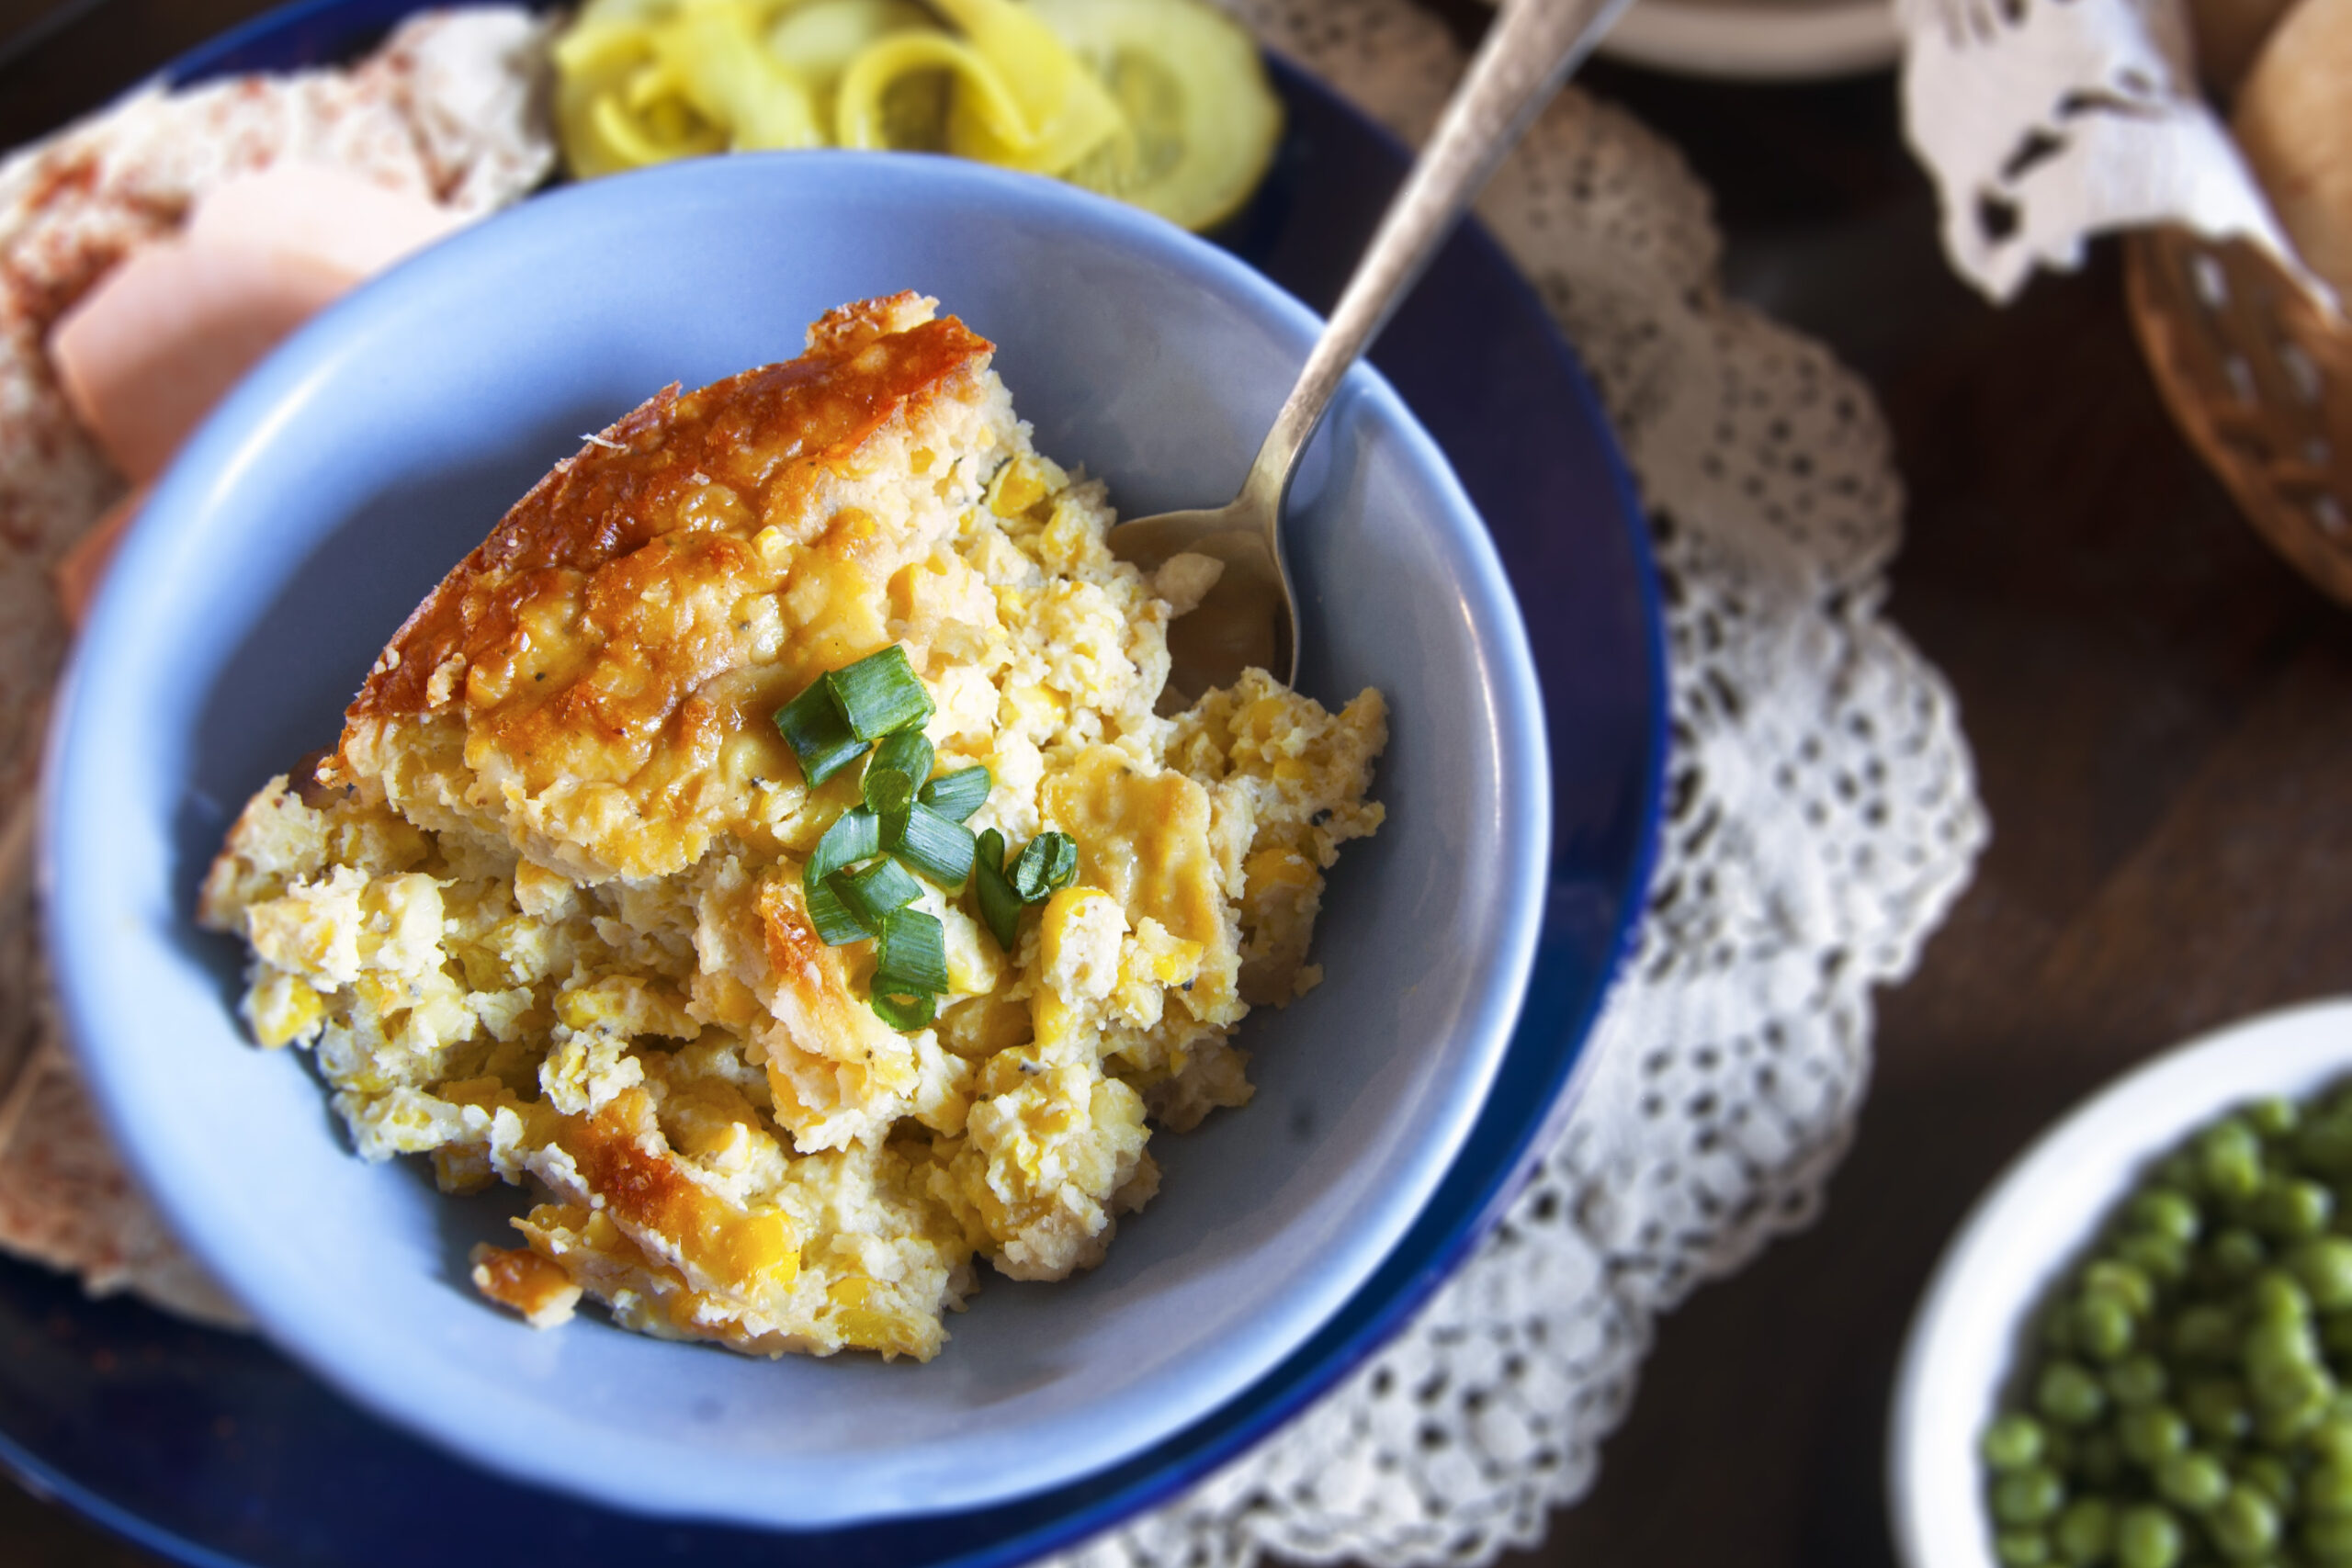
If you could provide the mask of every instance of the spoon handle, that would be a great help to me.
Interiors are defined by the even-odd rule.
[[[1258,454],[1243,490],[1243,500],[1256,507],[1279,560],[1279,547],[1271,536],[1297,460],[1349,368],[1378,333],[1502,158],[1561,82],[1630,0],[1504,0],[1468,72],[1391,204]]]

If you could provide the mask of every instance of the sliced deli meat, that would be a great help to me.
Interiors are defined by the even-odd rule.
[[[126,478],[138,485],[154,478],[218,400],[285,337],[364,277],[449,232],[465,220],[428,199],[325,165],[288,163],[224,182],[198,201],[182,233],[130,253],[56,322],[49,340],[49,355],[74,412]]]

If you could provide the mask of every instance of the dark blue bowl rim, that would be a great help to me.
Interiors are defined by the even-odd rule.
[[[1487,279],[1491,314],[1542,333],[1572,394],[1572,412],[1599,442],[1612,512],[1626,530],[1641,621],[1647,720],[1634,840],[1626,858],[1602,971],[1559,1011],[1537,1017],[1532,1004],[1544,993],[1547,957],[1542,949],[1509,1054],[1541,1053],[1550,1059],[1537,1089],[1505,1105],[1490,1102],[1436,1199],[1375,1277],[1322,1333],[1233,1404],[1118,1469],[1144,1472],[1108,1493],[1034,1525],[932,1560],[961,1568],[1001,1568],[1070,1545],[1171,1498],[1270,1436],[1385,1346],[1485,1238],[1529,1177],[1544,1134],[1556,1130],[1592,1062],[1588,1045],[1611,979],[1631,950],[1658,849],[1668,725],[1661,594],[1638,495],[1597,395],[1539,298],[1485,229],[1473,220],[1453,243],[1471,249]],[[326,25],[344,44],[425,7],[424,0],[295,0],[241,24],[181,56],[159,74],[173,86],[264,64],[248,56],[289,50],[266,65],[282,70],[304,62],[305,28]],[[127,1505],[52,1465],[5,1431],[0,1431],[0,1463],[38,1495],[51,1496],[136,1546],[196,1568],[251,1568],[246,1562],[155,1525]],[[1272,63],[1284,96],[1317,104],[1403,172],[1411,152],[1305,72],[1275,56]],[[897,1523],[945,1529],[994,1510]],[[1475,1166],[1481,1172],[1458,1192],[1453,1181]],[[1100,1477],[1058,1490],[1082,1493]]]

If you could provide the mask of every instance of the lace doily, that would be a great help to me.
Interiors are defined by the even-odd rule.
[[[1591,1486],[1600,1442],[1626,1411],[1656,1314],[1810,1218],[1846,1142],[1868,1068],[1872,987],[1901,978],[1966,878],[1987,829],[1947,686],[1879,614],[1903,502],[1880,415],[1866,388],[1819,346],[1721,297],[1708,197],[1670,149],[1626,116],[1571,90],[1549,109],[1489,190],[1481,212],[1551,305],[1599,385],[1645,495],[1667,587],[1673,733],[1666,837],[1640,942],[1604,1012],[1582,1101],[1498,1230],[1403,1336],[1300,1419],[1182,1500],[1071,1554],[1085,1568],[1222,1568],[1263,1555],[1389,1564],[1478,1563],[1539,1539],[1547,1512]],[[1462,62],[1448,34],[1407,0],[1232,0],[1266,39],[1408,138],[1425,131]]]
[[[1960,273],[1997,301],[2012,298],[2038,265],[2072,270],[2095,234],[2163,222],[2182,224],[2212,238],[2245,237],[2279,260],[2308,288],[2327,292],[2299,263],[2225,129],[2199,96],[2182,0],[1898,0],[1897,19],[1905,39],[1903,100],[1907,137],[1939,190],[1946,252]]]

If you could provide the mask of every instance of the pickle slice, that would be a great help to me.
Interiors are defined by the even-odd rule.
[[[1159,213],[1191,230],[1208,229],[1236,212],[1264,176],[1282,132],[1282,113],[1254,41],[1238,24],[1197,0],[1027,0],[1031,7],[1103,81],[1129,124],[1131,134],[1092,153],[1067,175],[1076,183]]]

